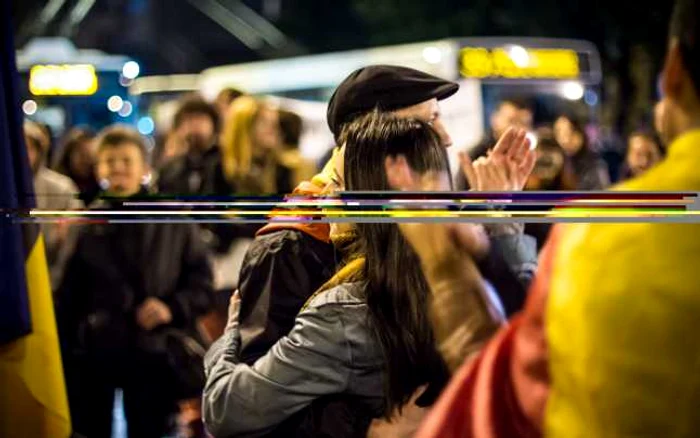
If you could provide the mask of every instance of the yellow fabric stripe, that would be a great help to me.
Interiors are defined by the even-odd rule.
[[[559,240],[547,304],[546,323],[551,383],[545,421],[545,437],[577,437],[616,438],[638,436],[677,438],[697,435],[700,425],[697,408],[700,403],[700,338],[695,334],[700,308],[698,269],[700,265],[700,224],[646,224],[567,224]],[[700,191],[700,130],[680,136],[670,147],[668,156],[662,163],[639,178],[619,186],[615,190]]]
[[[39,235],[25,263],[26,278],[33,330],[31,334],[0,348],[0,421],[0,437],[62,438],[71,435],[71,426],[55,319],[52,295],[46,263],[43,236]]]

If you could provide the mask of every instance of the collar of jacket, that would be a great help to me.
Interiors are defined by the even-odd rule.
[[[321,172],[316,175],[309,181],[305,181],[299,184],[292,193],[293,197],[307,196],[312,197],[324,194],[326,189],[332,180],[335,161],[340,156],[340,148],[335,148],[331,157],[325,165]],[[260,229],[255,235],[258,236],[267,234],[281,230],[298,230],[316,239],[331,244],[330,227],[329,223],[307,223],[273,222]]]
[[[358,273],[363,269],[365,262],[365,257],[359,257],[350,261],[341,268],[336,274],[309,297],[300,311],[305,309],[314,298],[320,294],[344,283],[350,283],[359,280]]]
[[[285,222],[272,222],[260,229],[255,235],[258,236],[269,234],[276,231],[285,230],[295,230],[300,231],[316,239],[327,243],[331,243],[330,234],[330,225],[326,223]],[[317,196],[322,194],[324,188],[310,182],[303,182],[293,191],[292,196]]]

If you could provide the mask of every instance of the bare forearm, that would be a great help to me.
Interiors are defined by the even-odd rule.
[[[488,297],[483,282],[473,262],[469,260],[459,264],[464,267],[459,270],[435,270],[427,277],[432,292],[431,303],[431,316],[437,344],[439,350],[450,369],[454,370],[464,363],[467,359],[479,351],[483,345],[498,329],[504,323],[503,318],[495,309]]]

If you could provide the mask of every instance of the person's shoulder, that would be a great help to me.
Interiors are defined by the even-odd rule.
[[[249,251],[250,252],[262,255],[264,253],[294,256],[298,255],[303,249],[313,245],[316,240],[299,229],[289,228],[283,228],[257,235],[251,245]]]
[[[47,168],[42,168],[36,176],[50,187],[55,193],[70,194],[75,194],[79,191],[73,180],[69,177]]]
[[[341,307],[366,308],[366,301],[362,298],[363,286],[363,282],[352,282],[348,283],[343,283],[337,286],[318,292],[312,296],[306,305],[304,309],[315,309]]]

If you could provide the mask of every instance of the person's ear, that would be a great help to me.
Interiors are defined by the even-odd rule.
[[[679,98],[682,94],[684,69],[680,48],[678,40],[674,38],[671,42],[666,58],[660,80],[660,87],[663,95],[675,100]]]
[[[387,156],[385,160],[385,170],[388,184],[392,189],[404,191],[409,190],[416,190],[418,185],[413,176],[412,171],[406,160],[405,156],[399,155],[395,157]]]

